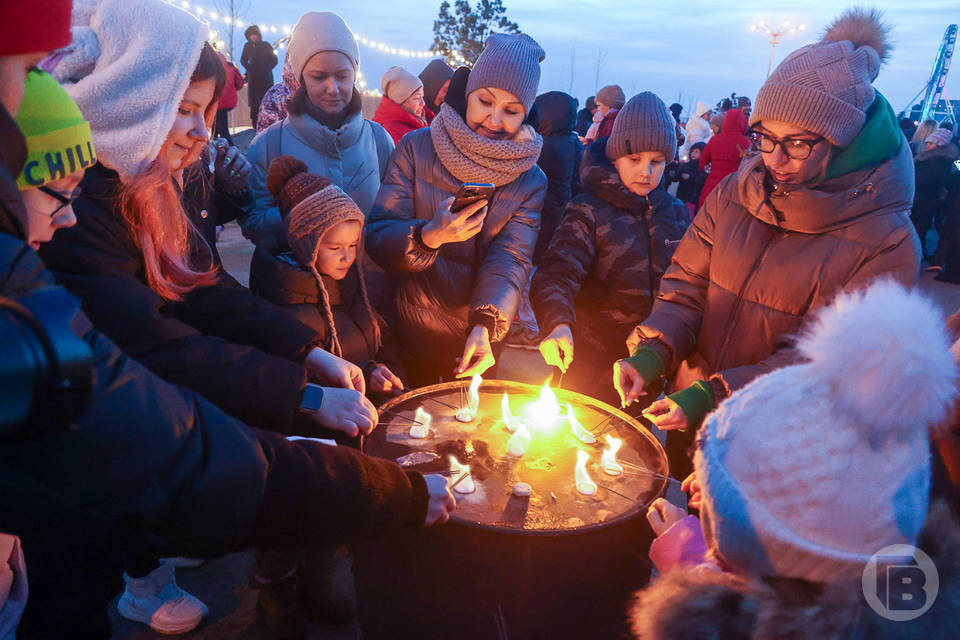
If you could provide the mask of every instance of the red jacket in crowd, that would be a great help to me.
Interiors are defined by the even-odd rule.
[[[226,75],[226,80],[224,88],[218,104],[218,109],[233,109],[238,104],[238,92],[243,86],[243,77],[234,65],[228,62],[224,55],[220,53],[220,57],[224,67]]]
[[[702,207],[708,195],[724,177],[738,170],[742,158],[750,148],[750,142],[745,133],[747,129],[747,120],[745,114],[739,109],[732,109],[726,112],[720,135],[719,133],[710,139],[702,153],[699,161],[701,170],[705,170],[709,164],[710,170],[700,197],[698,208]]]
[[[399,143],[400,139],[408,132],[428,126],[429,122],[433,120],[435,114],[425,106],[424,118],[417,117],[392,100],[385,96],[381,99],[372,121],[380,123],[392,137],[395,144]]]

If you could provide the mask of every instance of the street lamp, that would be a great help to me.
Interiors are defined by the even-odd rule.
[[[768,25],[764,20],[760,20],[748,26],[749,31],[765,33],[768,37],[771,45],[771,52],[768,64],[767,77],[771,74],[772,62],[776,45],[780,42],[780,37],[794,33],[803,31],[807,28],[807,24],[800,24],[794,25],[788,20],[784,20],[779,27],[775,30]]]

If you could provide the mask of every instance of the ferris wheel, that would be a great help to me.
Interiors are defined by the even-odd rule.
[[[944,93],[944,89],[956,43],[958,32],[958,24],[952,24],[947,27],[940,47],[936,56],[932,73],[928,82],[908,104],[903,113],[909,111],[917,98],[923,93],[923,100],[919,103],[920,109],[920,121],[930,118],[940,121],[946,121],[957,122],[957,117],[952,108],[950,101]]]

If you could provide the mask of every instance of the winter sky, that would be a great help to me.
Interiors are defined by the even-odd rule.
[[[765,35],[748,31],[749,24],[761,18],[774,25],[786,20],[808,24],[807,32],[786,36],[776,49],[774,67],[789,51],[816,40],[843,5],[834,1],[777,2],[754,0],[727,2],[642,0],[638,2],[603,0],[504,0],[509,18],[542,44],[548,55],[543,63],[540,91],[565,90],[583,100],[604,84],[619,83],[628,96],[644,90],[652,90],[668,103],[676,101],[684,105],[686,117],[697,98],[711,104],[733,91],[753,97],[764,79],[771,47]],[[947,24],[960,22],[959,0],[884,0],[872,4],[885,11],[894,47],[875,84],[898,112],[926,83]],[[301,13],[312,9],[338,12],[356,33],[398,48],[428,49],[433,39],[432,28],[441,0],[329,0],[319,3],[296,0],[249,0],[246,18],[266,24],[294,24]],[[361,45],[361,68],[371,86],[378,86],[381,74],[392,64],[401,64],[417,74],[426,60],[396,58]],[[947,95],[960,100],[960,62],[955,61],[953,74],[946,84]],[[225,0],[195,0],[199,5],[216,8]]]

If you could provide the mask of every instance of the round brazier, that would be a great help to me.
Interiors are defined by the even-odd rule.
[[[355,569],[361,625],[365,638],[619,638],[625,631],[624,610],[631,591],[645,584],[650,572],[646,554],[652,536],[642,514],[667,487],[668,463],[662,446],[650,432],[629,415],[594,399],[565,390],[550,391],[511,381],[487,380],[480,385],[473,419],[465,423],[455,415],[471,405],[468,380],[442,384],[412,391],[381,406],[381,423],[365,442],[364,451],[426,473],[446,472],[459,504],[449,524],[359,545],[355,549]],[[518,439],[527,446],[519,456],[515,434],[530,429]],[[618,470],[611,467],[609,449],[615,449]],[[473,492],[460,493],[467,481],[473,481]]]

